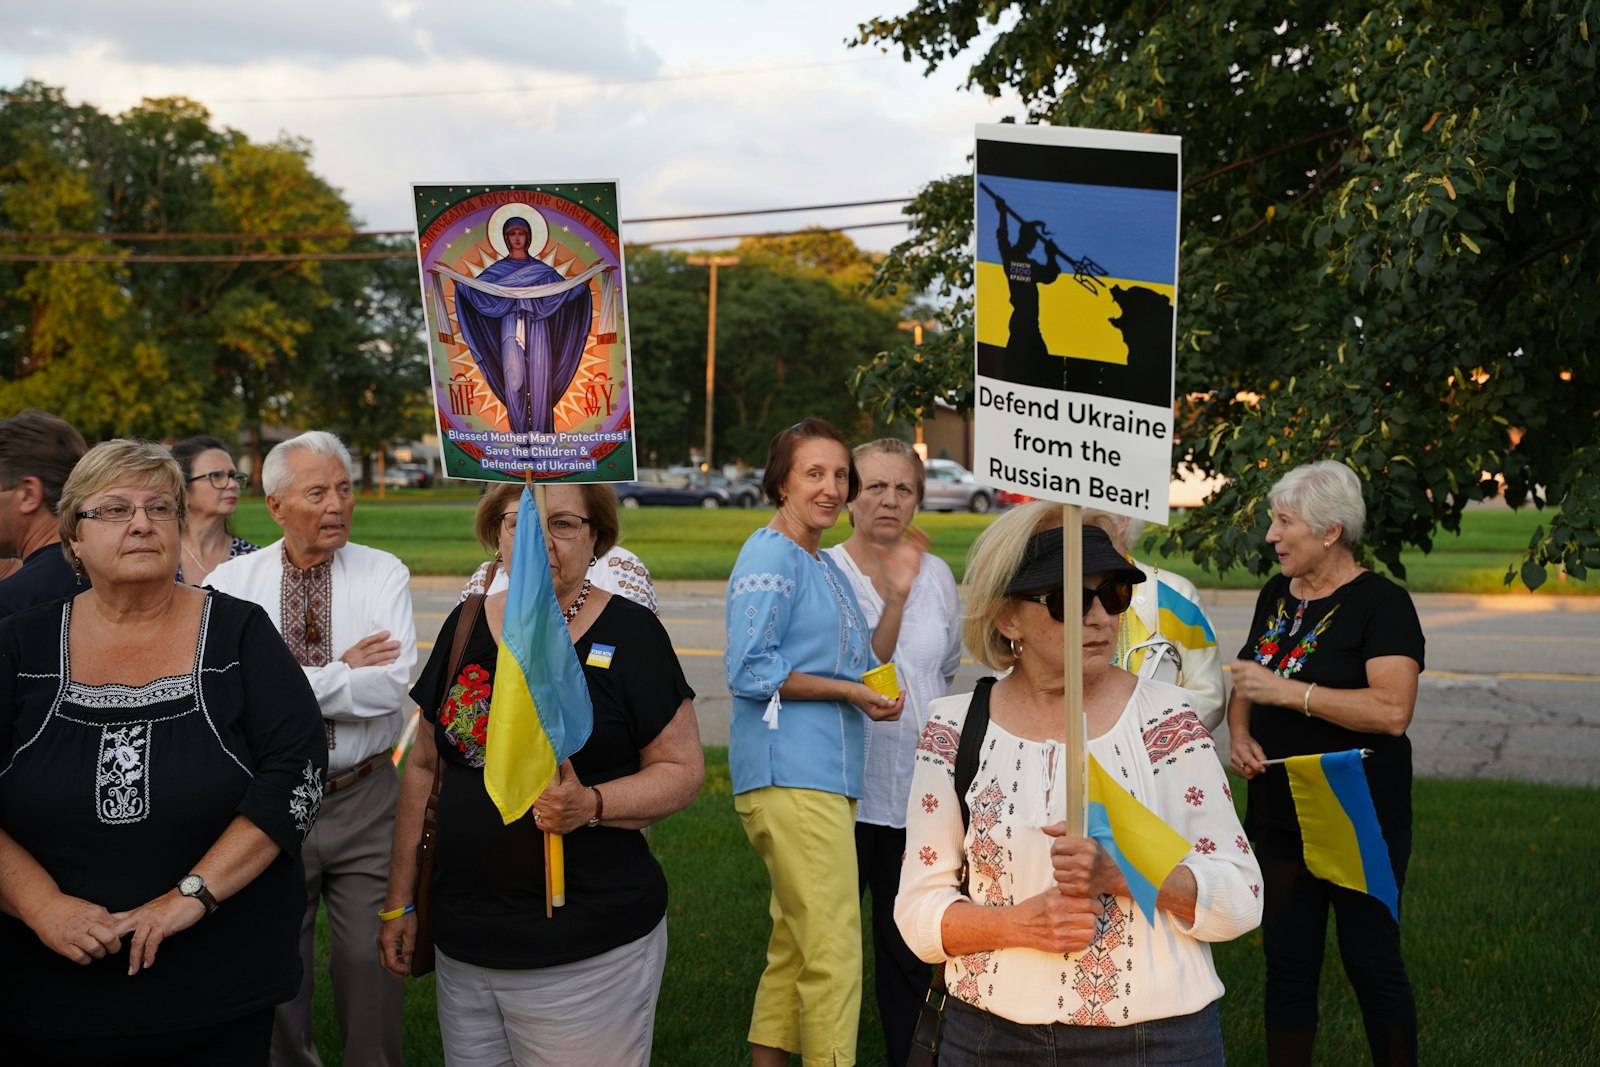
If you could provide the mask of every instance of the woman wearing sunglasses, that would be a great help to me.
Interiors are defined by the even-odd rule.
[[[171,455],[179,464],[187,489],[187,524],[182,535],[177,581],[202,587],[212,571],[226,560],[255,551],[260,547],[235,535],[231,524],[240,498],[249,485],[249,477],[238,471],[225,443],[217,437],[203,435],[186,439],[170,446]]]
[[[907,816],[907,845],[895,917],[908,945],[928,962],[942,963],[948,989],[939,1064],[1132,1063],[1222,1064],[1217,1002],[1223,991],[1207,943],[1235,938],[1260,923],[1259,869],[1243,835],[1217,755],[1186,690],[1111,666],[1118,622],[1143,574],[1115,551],[1103,530],[1083,528],[1083,615],[1083,695],[1089,751],[1106,772],[1194,847],[1161,885],[1154,924],[1134,907],[1120,870],[1095,840],[1066,834],[1064,753],[1063,540],[1057,504],[1037,503],[1013,509],[974,542],[967,568],[963,636],[969,650],[985,665],[1010,672],[974,693],[934,702],[919,748]],[[955,769],[970,708],[986,698],[989,712],[975,775],[965,794],[967,821],[955,792]]]

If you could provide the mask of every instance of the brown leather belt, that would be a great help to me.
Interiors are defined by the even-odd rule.
[[[348,788],[356,782],[377,770],[391,765],[391,752],[384,751],[373,756],[358,766],[330,777],[324,787],[324,795],[330,795],[342,789]]]

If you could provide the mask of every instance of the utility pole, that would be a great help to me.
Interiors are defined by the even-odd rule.
[[[733,255],[716,256],[688,255],[684,261],[690,265],[707,265],[710,269],[708,323],[704,448],[703,462],[705,471],[710,474],[712,459],[716,334],[717,272],[719,266],[731,266],[739,264],[741,257]]]
[[[934,329],[940,324],[935,320],[909,320],[896,323],[899,329],[912,331],[914,344],[919,349],[923,342],[923,329]],[[915,452],[926,462],[928,449],[924,439],[923,412],[919,408],[915,432]],[[920,361],[920,353],[916,358]]]

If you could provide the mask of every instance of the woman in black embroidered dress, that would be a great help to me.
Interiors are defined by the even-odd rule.
[[[1364,767],[1398,887],[1403,887],[1411,845],[1411,748],[1406,732],[1412,717],[1424,658],[1424,639],[1414,606],[1404,590],[1357,564],[1354,554],[1367,516],[1358,478],[1344,463],[1325,461],[1295,468],[1276,484],[1268,497],[1273,517],[1266,539],[1276,552],[1281,572],[1267,583],[1258,599],[1249,636],[1232,671],[1234,689],[1228,710],[1232,770],[1249,780],[1246,827],[1255,842],[1264,880],[1264,944],[1267,967],[1265,1015],[1269,1062],[1276,1065],[1311,1064],[1317,1020],[1317,998],[1329,906],[1335,913],[1341,959],[1360,1003],[1375,1065],[1417,1062],[1416,1005],[1401,955],[1398,924],[1380,900],[1315,877],[1305,868],[1299,827],[1285,772],[1266,759],[1364,748],[1373,750]]]
[[[61,535],[67,559],[93,586],[76,597],[33,609],[0,622],[0,914],[0,1042],[7,1059],[22,1063],[267,1063],[273,1005],[294,995],[300,983],[297,935],[305,897],[298,849],[319,807],[326,759],[320,712],[310,688],[264,611],[253,605],[174,582],[186,493],[179,467],[159,445],[119,439],[99,445],[81,459],[60,495]]]
[[[429,889],[440,1032],[451,1064],[603,1063],[613,1067],[648,1064],[666,945],[666,880],[641,830],[692,802],[704,775],[693,697],[664,628],[649,608],[591,586],[587,568],[614,544],[618,531],[616,496],[607,484],[548,486],[545,536],[556,600],[563,608],[594,707],[594,731],[535,802],[532,813],[506,826],[485,788],[484,765],[494,676],[507,593],[485,597],[453,678],[449,658],[465,603],[448,617],[412,693],[428,720],[407,760],[392,849],[387,908],[398,915],[380,924],[378,948],[382,964],[398,977],[407,974],[416,931],[414,914],[402,914],[416,897],[418,840],[436,763],[443,759],[435,866]],[[479,503],[476,526],[480,541],[510,567],[522,485],[491,488]],[[542,830],[564,835],[567,903],[545,919]]]

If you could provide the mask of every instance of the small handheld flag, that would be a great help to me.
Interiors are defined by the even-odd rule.
[[[1216,645],[1215,633],[1200,606],[1177,590],[1163,582],[1157,580],[1158,630],[1187,648],[1201,649]]]
[[[1134,900],[1149,921],[1154,923],[1159,887],[1190,850],[1189,843],[1119,785],[1102,767],[1094,757],[1089,755],[1089,784],[1088,831],[1105,849],[1121,870]]]
[[[1284,760],[1300,826],[1307,869],[1314,875],[1341,886],[1376,897],[1385,904],[1398,923],[1399,896],[1387,845],[1381,831],[1362,764],[1361,749],[1290,757]]]
[[[531,490],[525,488],[519,505],[517,529],[490,710],[485,759],[485,787],[507,825],[524,816],[538,796],[557,775],[558,766],[587,742],[593,725],[593,710],[585,677],[555,595],[545,540]]]

